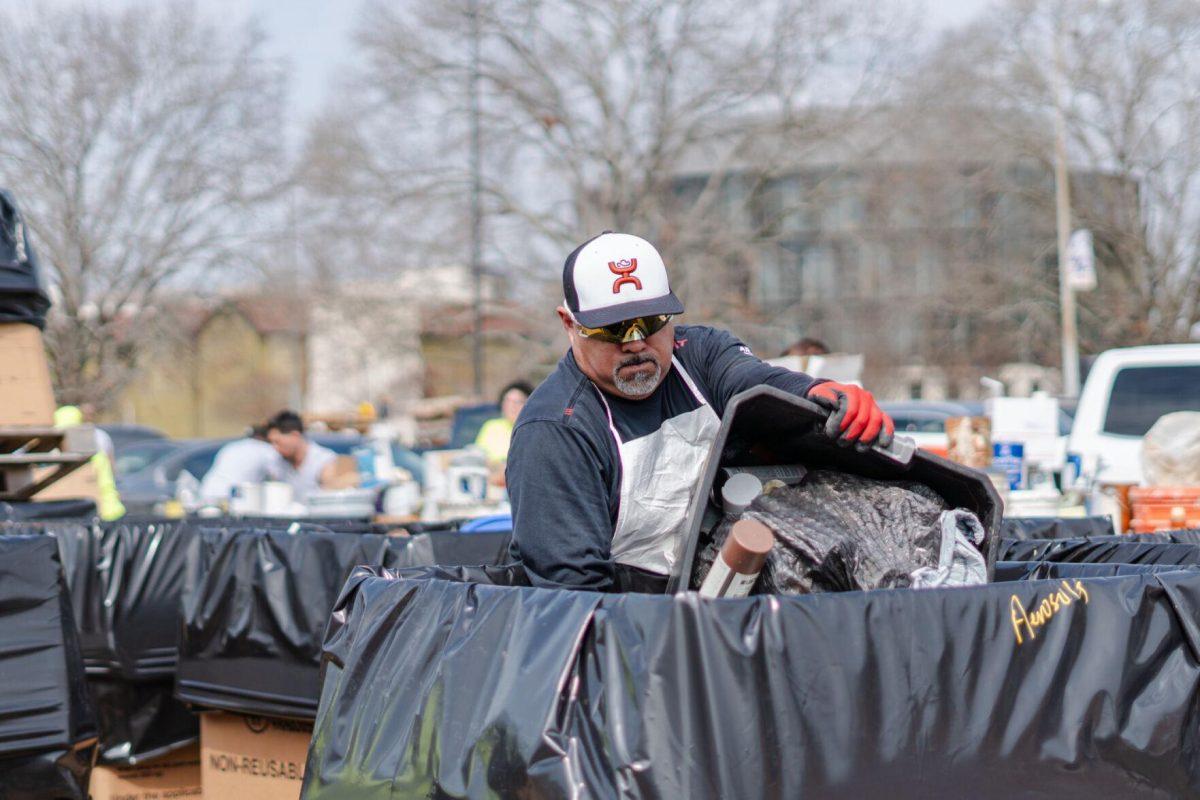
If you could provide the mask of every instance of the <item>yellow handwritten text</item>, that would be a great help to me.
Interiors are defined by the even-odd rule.
[[[1011,596],[1010,605],[1011,622],[1018,646],[1024,643],[1022,628],[1030,640],[1036,639],[1037,629],[1047,624],[1052,617],[1062,609],[1077,601],[1087,604],[1089,599],[1087,591],[1081,581],[1077,580],[1072,584],[1065,580],[1061,580],[1062,588],[1045,598],[1032,610],[1027,610],[1019,597],[1015,594]]]

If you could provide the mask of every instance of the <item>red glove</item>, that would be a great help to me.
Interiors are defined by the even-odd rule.
[[[894,423],[883,411],[869,392],[857,386],[832,382],[822,382],[810,388],[806,396],[832,411],[826,424],[825,431],[828,436],[844,446],[854,443],[858,449],[865,450],[874,443],[886,448],[891,443],[894,433]]]

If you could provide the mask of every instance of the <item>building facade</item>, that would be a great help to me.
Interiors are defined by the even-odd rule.
[[[1017,377],[1009,391],[1059,390],[1058,293],[1053,174],[1049,164],[973,130],[931,132],[928,119],[915,130],[894,129],[880,141],[866,137],[812,153],[792,164],[762,166],[751,155],[734,161],[719,177],[721,201],[713,206],[721,225],[740,231],[745,241],[735,273],[723,279],[738,312],[730,326],[767,352],[801,336],[814,336],[840,351],[865,354],[867,382],[887,397],[977,398],[980,377]],[[1137,226],[1138,186],[1100,172],[1071,171],[1074,224],[1094,229],[1102,287],[1119,292],[1110,274],[1120,271],[1105,235],[1115,224]],[[710,190],[714,175],[696,168],[675,178],[673,191],[685,207]],[[879,119],[863,123],[875,130]]]

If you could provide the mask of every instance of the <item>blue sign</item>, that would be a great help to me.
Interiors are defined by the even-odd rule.
[[[993,447],[993,469],[1006,473],[1010,490],[1016,490],[1023,489],[1025,481],[1024,468],[1024,444],[1019,442],[994,442]]]

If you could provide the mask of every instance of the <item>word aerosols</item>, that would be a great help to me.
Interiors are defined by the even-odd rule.
[[[775,536],[771,529],[757,520],[743,519],[733,524],[728,535],[699,590],[699,595],[707,597],[744,597],[748,595],[758,577],[775,542]]]

